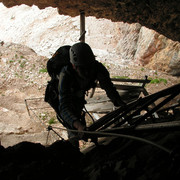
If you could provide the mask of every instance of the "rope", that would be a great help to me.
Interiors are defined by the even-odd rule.
[[[146,140],[146,139],[134,136],[122,134],[112,133],[102,132],[98,131],[100,132],[90,131],[81,131],[69,129],[61,128],[56,127],[48,126],[47,131],[48,129],[48,136],[47,134],[46,144],[48,141],[48,139],[50,131],[51,130],[59,137],[63,140],[64,140],[62,136],[60,136],[57,132],[52,129],[58,129],[66,131],[73,132],[81,134],[83,133],[84,134],[101,135],[102,136],[111,136],[124,138],[133,140],[142,142],[148,144],[149,144],[156,147],[169,154],[172,155],[172,151],[164,147],[153,142],[149,140]],[[32,111],[35,116],[37,117],[37,115]],[[45,126],[43,123],[42,124]]]
[[[89,116],[92,120],[94,124],[95,121],[93,117],[91,115],[87,110],[85,106],[84,107],[85,112],[89,115]]]
[[[69,129],[62,128],[56,127],[51,127],[52,129],[55,128],[53,129],[58,129],[62,130],[76,133],[80,133],[92,135],[108,136],[117,137],[119,137],[133,140],[145,143],[153,146],[171,155],[172,155],[172,151],[164,147],[153,142],[149,140],[147,140],[143,138],[138,137],[130,135],[121,134],[113,133],[102,132],[98,131],[100,132],[90,131],[81,131]]]

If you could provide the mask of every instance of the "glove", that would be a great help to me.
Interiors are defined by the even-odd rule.
[[[75,129],[76,128],[78,131],[82,131],[86,130],[86,126],[81,123],[81,122],[77,120],[78,121],[74,121],[73,125]],[[79,132],[78,135],[81,140],[84,135],[84,133]]]
[[[79,121],[74,121],[73,125],[75,129],[77,129],[79,131],[83,131],[85,128],[85,126]]]

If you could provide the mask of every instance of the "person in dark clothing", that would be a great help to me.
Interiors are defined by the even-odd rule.
[[[121,106],[125,105],[113,84],[111,81],[108,70],[104,66],[104,65],[96,60],[94,55],[89,45],[82,42],[80,42],[73,45],[69,50],[70,60],[71,63],[68,65],[63,67],[58,77],[59,81],[58,89],[59,93],[59,110],[60,118],[64,121],[68,128],[73,129],[77,129],[78,131],[85,130],[86,126],[84,116],[82,115],[82,111],[86,103],[85,98],[85,94],[90,88],[94,88],[96,84],[95,82],[99,80],[100,87],[105,90],[106,93],[115,106]]]

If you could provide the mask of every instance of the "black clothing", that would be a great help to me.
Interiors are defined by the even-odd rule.
[[[58,85],[59,91],[59,108],[60,116],[71,128],[75,128],[73,126],[73,122],[81,119],[81,116],[82,110],[86,102],[85,99],[85,93],[91,88],[95,87],[95,81],[98,80],[101,87],[101,88],[105,90],[107,95],[115,105],[122,105],[123,103],[110,78],[109,73],[102,63],[98,62],[99,61],[94,61],[94,62],[91,66],[86,68],[88,74],[88,78],[83,78],[79,77],[78,73],[73,69],[72,65],[70,65],[63,67],[59,75],[59,87]]]

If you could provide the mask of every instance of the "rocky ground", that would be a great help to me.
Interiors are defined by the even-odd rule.
[[[45,144],[47,131],[46,130],[49,121],[55,122],[55,115],[49,115],[47,111],[51,114],[50,109],[47,109],[48,104],[45,104],[43,100],[46,84],[49,79],[48,75],[46,71],[46,66],[47,58],[45,57],[39,56],[31,49],[27,47],[16,44],[5,43],[0,46],[0,69],[1,73],[0,90],[0,127],[1,143],[6,147],[15,144],[23,139],[24,140],[31,140],[36,142],[40,142]],[[146,88],[149,93],[153,93],[178,83],[180,82],[180,77],[174,77],[165,73],[149,69],[145,67],[135,66],[122,66],[118,64],[111,63],[117,61],[116,57],[110,61],[106,60],[102,62],[108,69],[112,77],[123,78],[127,78],[144,79],[146,75],[153,80],[152,83],[148,84]],[[27,104],[28,108],[41,108],[37,110],[30,110],[29,115],[26,108],[25,99]],[[46,118],[46,124],[45,126],[40,122],[43,122]],[[36,136],[33,134],[36,133]]]
[[[103,144],[97,147],[92,150],[86,149],[86,154],[84,149],[82,154],[68,143],[63,141],[55,142],[58,138],[55,136],[49,136],[48,141],[49,146],[42,146],[46,144],[48,131],[46,129],[48,125],[54,123],[55,126],[62,127],[57,121],[53,113],[43,101],[44,91],[49,78],[46,72],[46,66],[47,58],[39,56],[32,50],[27,47],[15,44],[3,43],[0,47],[0,79],[0,137],[1,141],[0,152],[0,157],[2,160],[0,166],[0,176],[4,179],[36,179],[48,177],[55,179],[71,179],[75,177],[82,179],[122,179],[124,180],[133,178],[136,179],[175,179],[175,176],[180,177],[180,167],[176,160],[172,159],[171,153],[163,152],[159,149],[135,141],[130,141],[126,139],[115,139],[106,144],[108,145]],[[131,78],[142,79],[146,75],[153,81],[145,87],[150,94],[175,84],[180,83],[180,78],[169,75],[161,72],[138,66],[121,66],[112,63],[113,59],[110,61],[102,61],[104,65],[109,69],[111,77],[126,78]],[[171,150],[179,151],[179,141],[180,135],[178,131],[177,132],[161,133],[156,133],[152,136],[145,134],[142,136],[157,142]],[[62,130],[59,134],[66,139],[66,133]],[[25,101],[29,108],[35,108],[35,110],[30,109],[28,114]]]
[[[35,53],[29,48],[18,45],[8,44],[4,44],[1,48],[0,52],[1,58],[0,65],[1,73],[0,104],[0,124],[1,143],[7,146],[12,144],[7,143],[13,141],[6,139],[7,135],[13,135],[11,134],[19,135],[29,133],[40,132],[42,131],[42,127],[31,119],[30,118],[27,113],[26,107],[24,101],[27,98],[43,96],[43,90],[42,90],[44,83],[48,80],[45,80],[44,74],[39,71],[44,68],[45,62],[43,57],[37,57],[36,53]]]

